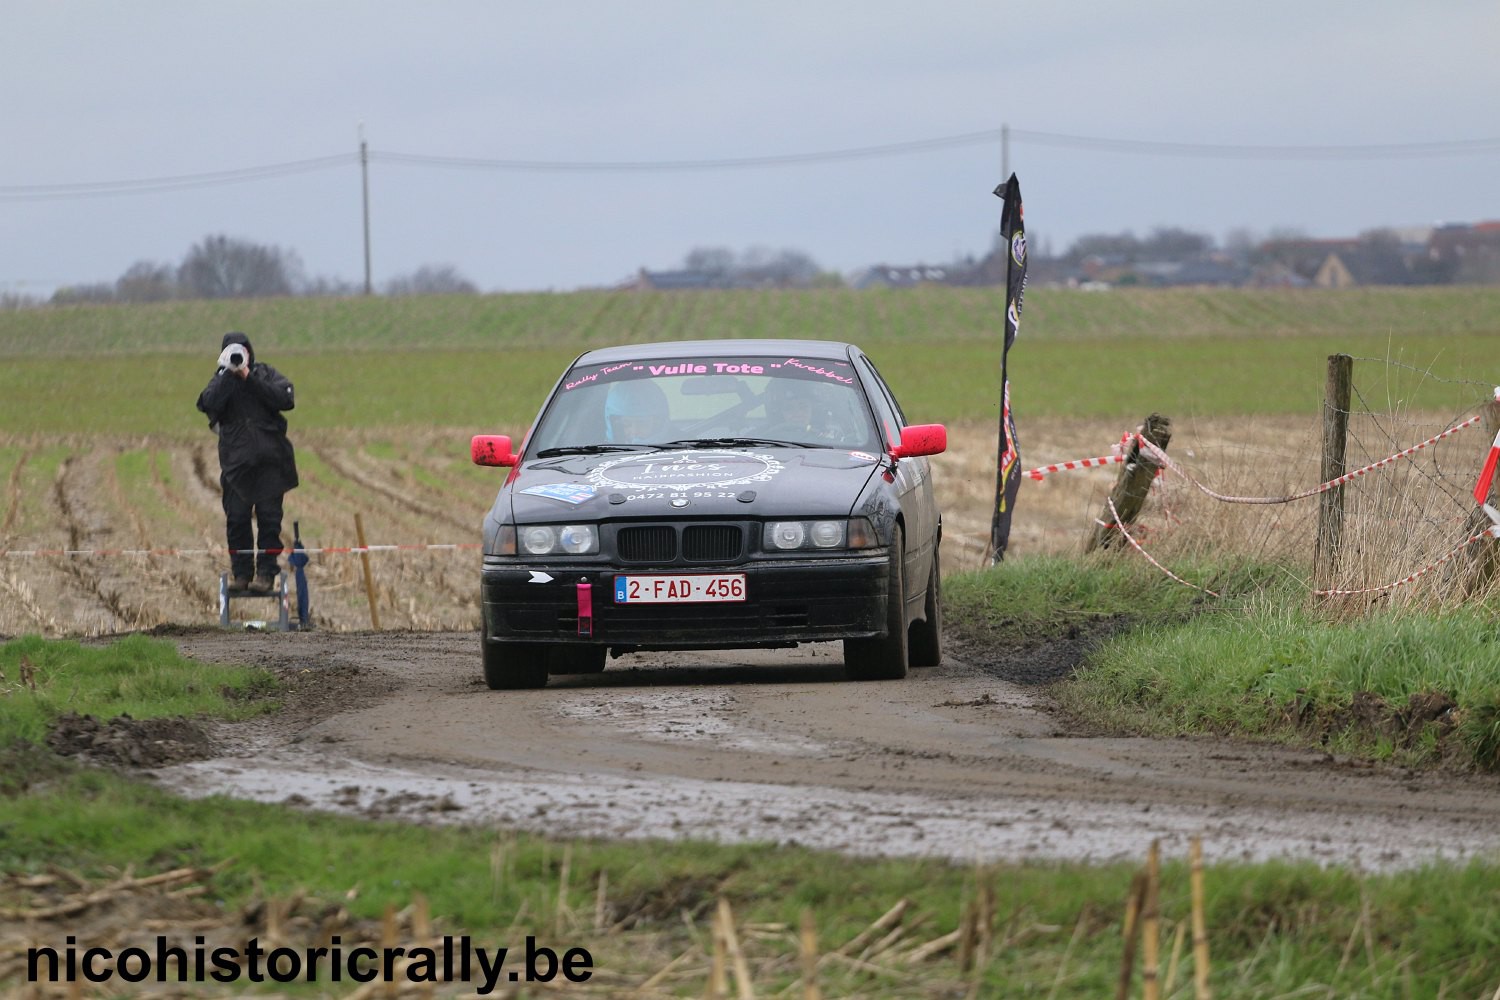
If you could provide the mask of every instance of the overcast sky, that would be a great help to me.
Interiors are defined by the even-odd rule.
[[[202,237],[218,233],[297,252],[309,276],[364,280],[359,142],[368,141],[373,279],[378,284],[427,264],[451,265],[487,292],[611,285],[641,268],[673,269],[693,247],[797,249],[841,273],[874,263],[942,263],[987,250],[998,222],[1002,125],[1012,130],[1008,164],[1020,176],[1032,246],[1060,252],[1081,234],[1183,227],[1224,240],[1233,230],[1296,227],[1313,236],[1350,236],[1371,228],[1500,218],[1499,5],[1492,0],[1365,0],[1353,5],[1301,0],[1139,0],[1126,4],[1055,0],[814,0],[573,2],[320,0],[5,0],[0,30],[0,291],[47,295],[58,285],[113,281],[138,260],[177,264]],[[903,153],[716,169],[576,169],[577,164],[729,161],[864,149],[978,134],[974,140]],[[175,178],[152,192],[101,195],[68,186]],[[285,174],[203,185],[220,173],[294,163]],[[1490,140],[1457,153],[1423,156],[1422,144]],[[1311,147],[1382,147],[1315,154]]]

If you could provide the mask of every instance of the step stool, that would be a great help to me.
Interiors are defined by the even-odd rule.
[[[283,571],[278,573],[276,586],[270,591],[264,593],[247,590],[234,589],[230,587],[230,577],[227,572],[221,574],[219,586],[219,602],[220,626],[227,628],[231,626],[230,613],[230,601],[235,600],[251,599],[260,600],[276,600],[278,608],[277,628],[281,631],[289,631],[289,611],[287,577]]]

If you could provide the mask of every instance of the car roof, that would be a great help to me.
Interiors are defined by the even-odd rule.
[[[687,356],[715,357],[720,356],[756,356],[784,354],[795,357],[848,360],[855,347],[844,342],[792,339],[721,339],[673,341],[623,345],[597,349],[584,353],[574,364],[591,364],[651,358],[671,358]]]

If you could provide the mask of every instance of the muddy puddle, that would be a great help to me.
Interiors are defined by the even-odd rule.
[[[1039,687],[1018,685],[955,655],[898,683],[857,684],[845,681],[836,655],[818,647],[753,653],[640,654],[614,661],[603,674],[553,679],[543,691],[491,692],[480,681],[474,636],[464,633],[246,635],[205,633],[180,639],[184,652],[204,660],[263,663],[299,680],[286,710],[275,716],[214,733],[221,757],[155,767],[159,782],[194,797],[220,794],[368,818],[478,826],[564,837],[657,838],[800,845],[852,854],[949,858],[956,862],[1140,860],[1154,838],[1170,856],[1184,856],[1190,839],[1200,835],[1209,861],[1302,860],[1378,871],[1500,855],[1500,778],[1416,772],[1335,759],[1323,752],[1217,741],[1104,737],[1071,731]]]
[[[161,781],[191,796],[220,794],[369,818],[477,825],[562,837],[701,839],[730,843],[797,845],[857,855],[939,857],[961,862],[1032,860],[1104,861],[1138,860],[1153,837],[1169,855],[1183,855],[1192,836],[1201,836],[1209,861],[1303,860],[1354,865],[1371,872],[1494,855],[1500,838],[1480,831],[1451,831],[1418,815],[1378,825],[1332,810],[1274,817],[1259,810],[1177,807],[1156,803],[1133,806],[1023,797],[1001,801],[858,792],[785,784],[647,776],[636,779],[600,774],[498,774],[453,766],[408,768],[285,751],[256,758],[185,763],[156,772]]]

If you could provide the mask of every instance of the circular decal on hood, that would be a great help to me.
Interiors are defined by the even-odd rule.
[[[610,487],[639,492],[662,491],[681,491],[708,488],[722,488],[769,480],[783,470],[783,463],[772,456],[736,451],[680,451],[627,456],[603,463],[588,473],[588,479],[597,487]]]

